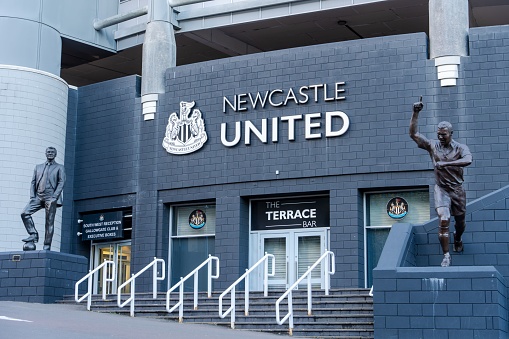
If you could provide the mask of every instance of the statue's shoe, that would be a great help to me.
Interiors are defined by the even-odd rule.
[[[30,234],[28,238],[22,239],[23,242],[32,242],[37,243],[39,239],[39,237],[37,233],[32,233],[34,234]]]
[[[43,248],[43,250],[50,250],[51,249],[51,245],[44,245]]]
[[[454,238],[453,251],[456,252],[463,252],[464,248],[463,249],[463,244],[461,238],[460,240],[456,240],[456,233],[454,233]]]
[[[452,261],[451,257],[449,253],[446,253],[444,256],[444,257],[441,264],[442,267],[448,267],[450,266]]]

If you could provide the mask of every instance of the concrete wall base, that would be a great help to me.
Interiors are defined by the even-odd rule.
[[[36,251],[18,252],[4,252],[0,253],[0,301],[19,301],[39,303],[51,303],[61,299],[65,295],[70,295],[74,294],[74,284],[88,272],[88,261],[86,257],[56,252],[41,250]]]

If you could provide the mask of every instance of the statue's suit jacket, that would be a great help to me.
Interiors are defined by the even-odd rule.
[[[47,182],[53,192],[52,196],[57,200],[57,206],[62,206],[62,192],[65,181],[65,174],[63,165],[59,164],[54,161],[52,165],[49,168],[47,175]],[[41,181],[43,173],[46,163],[42,163],[35,167],[31,183],[30,196],[31,199],[35,198],[37,194],[37,184]]]

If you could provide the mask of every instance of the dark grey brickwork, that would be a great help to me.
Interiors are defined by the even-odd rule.
[[[76,282],[86,274],[88,269],[88,261],[86,257],[49,251],[30,251],[28,252],[6,252],[0,253],[0,300],[5,301],[17,301],[43,303],[51,303],[57,300],[61,300],[64,295],[73,295]],[[14,258],[15,256],[19,256],[19,260]]]
[[[88,255],[89,251],[78,241],[76,235],[79,230],[77,221],[74,217],[74,178],[76,141],[77,121],[78,97],[78,89],[69,89],[68,100],[67,126],[66,129],[66,145],[65,160],[66,182],[64,186],[63,196],[62,219],[62,229],[61,233],[62,240],[60,250],[64,253],[72,253],[82,255]]]
[[[77,221],[83,214],[95,211],[129,209],[136,210],[136,199],[138,188],[138,174],[140,162],[139,149],[141,115],[139,106],[140,86],[140,78],[136,76],[131,76],[125,78],[109,81],[99,84],[78,88],[77,105],[77,113],[75,130],[70,132],[75,134],[74,160],[71,174],[74,178],[74,202],[73,215],[69,222],[69,228],[73,231],[66,233],[66,240],[72,252],[88,256],[90,252],[90,242],[81,242],[81,238],[76,235],[81,228]],[[136,254],[133,254],[133,264],[136,268]]]
[[[251,197],[325,193],[331,196],[331,247],[336,253],[336,274],[332,279],[335,287],[363,286],[362,208],[360,191],[375,187],[404,187],[429,184],[428,175],[420,170],[428,169],[413,147],[406,147],[407,126],[412,102],[419,96],[431,92],[427,76],[435,71],[431,62],[427,60],[427,43],[424,33],[403,36],[355,41],[259,54],[178,67],[167,71],[167,93],[161,99],[157,122],[156,157],[158,164],[153,173],[157,178],[157,188],[163,202],[169,204],[213,198],[217,203],[216,256],[230,258],[221,275],[220,284],[223,288],[243,271],[247,262],[247,254],[240,249],[247,246],[249,220],[242,212],[241,198],[247,201]],[[228,140],[232,140],[234,122],[249,120],[260,128],[260,119],[337,110],[344,111],[350,118],[350,129],[343,137],[305,140],[303,120],[296,123],[296,141],[288,141],[288,131],[284,122],[279,125],[279,142],[264,144],[253,138],[250,146],[245,145],[243,136],[239,145],[229,148],[221,144],[220,135],[221,123],[228,123]],[[321,96],[316,104],[311,102],[305,105],[289,104],[284,107],[249,110],[245,112],[222,112],[224,95],[232,100],[234,94],[263,92],[267,90],[297,88],[301,86],[326,83],[330,86],[344,80],[346,101],[324,102]],[[203,114],[209,140],[200,151],[184,156],[169,155],[161,146],[169,114],[179,110],[179,101],[193,101]],[[402,135],[406,140],[395,153],[390,145],[400,143]]]
[[[461,254],[452,253],[452,268],[439,267],[442,256],[437,237],[437,218],[420,226],[400,225],[392,229],[374,275],[375,335],[380,338],[399,338],[403,337],[422,338],[505,338],[509,337],[507,294],[509,271],[509,212],[508,159],[507,155],[509,124],[508,113],[506,105],[509,92],[509,63],[506,58],[509,46],[509,26],[472,29],[469,36],[470,46],[470,57],[462,59],[460,74],[464,74],[457,87],[437,90],[436,96],[440,105],[437,109],[464,113],[451,116],[450,120],[456,128],[455,137],[469,145],[474,157],[474,163],[466,169],[466,188],[470,202],[467,207],[467,230],[463,237],[465,249]]]
[[[141,119],[136,101],[139,96],[140,79],[136,75],[124,78],[110,81],[99,84],[83,87],[78,90],[78,110],[76,136],[75,175],[75,185],[74,200],[82,200],[98,197],[120,195],[136,192],[138,171],[140,160],[138,153],[138,144],[140,137],[139,123]]]
[[[407,136],[412,104],[422,94],[425,104],[420,121],[420,132],[433,138],[438,121],[449,120],[454,124],[456,140],[468,144],[474,156],[474,163],[466,169],[466,186],[469,202],[507,185],[509,173],[507,150],[508,120],[506,107],[509,88],[508,65],[504,58],[508,44],[508,26],[470,30],[470,57],[462,58],[458,86],[440,88],[433,61],[428,60],[426,34],[414,34],[353,41],[256,54],[177,67],[168,70],[166,78],[166,94],[161,95],[155,120],[142,122],[137,78],[132,77],[79,88],[74,196],[76,217],[85,212],[129,206],[133,208],[133,273],[158,256],[168,259],[169,207],[173,204],[215,202],[217,207],[216,255],[226,260],[216,287],[225,288],[246,268],[249,222],[247,214],[249,199],[284,195],[325,194],[330,195],[330,247],[336,254],[336,273],[332,278],[332,287],[363,286],[363,217],[362,194],[368,190],[431,187],[434,182],[429,156]],[[336,110],[344,111],[350,117],[350,130],[342,137],[305,140],[303,121],[297,121],[295,141],[288,141],[288,126],[280,121],[278,142],[263,144],[254,136],[250,145],[245,145],[243,134],[240,144],[230,148],[223,146],[220,140],[221,123],[228,123],[228,139],[232,140],[234,122],[249,120],[260,128],[261,119]],[[298,105],[291,103],[283,107],[222,113],[223,95],[232,100],[234,94],[263,92],[267,90],[297,88],[301,86],[326,83],[330,85],[343,80],[346,100]],[[203,114],[208,141],[200,151],[184,156],[169,155],[161,145],[170,113],[179,111],[179,101],[193,101]],[[424,259],[415,251],[427,248],[420,238],[429,236],[423,233],[416,236],[408,250],[414,255],[407,258],[409,265],[422,265],[421,260],[438,260],[431,255]],[[432,240],[428,249],[438,255]],[[147,276],[140,288],[150,286]]]
[[[508,242],[509,232],[509,186],[506,187],[473,202],[467,205],[467,230],[463,237],[465,250],[460,254],[452,253],[452,268],[440,268],[441,256],[437,238],[437,222],[436,218],[423,225],[416,226],[401,224],[392,229],[377,267],[374,272],[374,303],[376,336],[382,338],[398,338],[402,337],[427,338],[434,332],[439,338],[505,338],[509,335],[508,320],[507,290],[509,278]]]

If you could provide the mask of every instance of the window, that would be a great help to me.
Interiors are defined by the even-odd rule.
[[[214,241],[215,237],[216,215],[216,210],[215,205],[193,205],[189,206],[177,206],[173,207],[171,221],[172,230],[171,239],[171,257],[169,271],[171,275],[171,287],[179,281],[180,277],[184,277],[211,255],[215,255]],[[206,281],[207,275],[200,271],[199,274],[199,290],[206,290]],[[193,279],[189,279],[185,284],[184,289],[191,292],[193,288]]]
[[[372,271],[376,267],[390,230],[395,225],[402,223],[420,224],[430,219],[430,210],[429,193],[428,189],[423,189],[419,190],[406,190],[379,192],[368,192],[364,194],[364,232],[365,278],[365,287],[370,287],[372,284]]]

